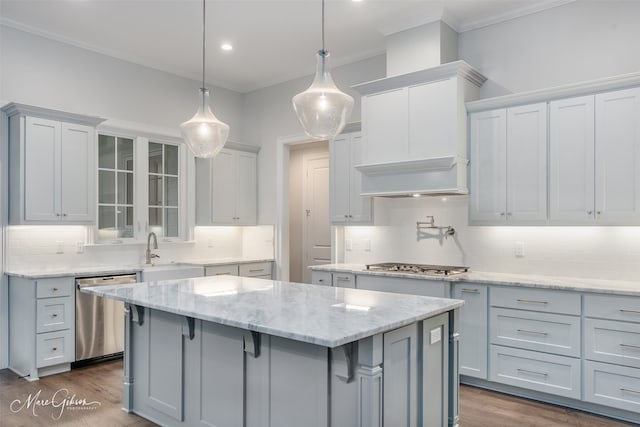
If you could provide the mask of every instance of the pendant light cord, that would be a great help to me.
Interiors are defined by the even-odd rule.
[[[205,95],[206,91],[205,84],[205,49],[206,41],[205,37],[206,15],[206,9],[205,5],[207,0],[203,0],[203,8],[202,6],[203,14],[202,39],[202,89],[201,87],[202,95],[202,99],[203,111],[205,107]]]
[[[325,53],[325,4],[325,0],[322,0],[322,14],[321,12],[322,17],[321,20],[322,30],[321,35],[322,33],[322,52]]]

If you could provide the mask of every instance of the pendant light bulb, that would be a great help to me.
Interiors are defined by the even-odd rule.
[[[203,11],[202,54],[202,86],[200,90],[202,97],[202,101],[200,106],[193,117],[180,125],[180,130],[185,141],[190,149],[196,157],[208,158],[216,156],[224,146],[227,140],[229,133],[229,126],[217,119],[210,109],[209,102],[209,91],[205,87],[205,39],[206,17],[205,0],[202,1]]]
[[[329,52],[324,49],[324,0],[322,6],[322,32],[323,48],[317,53],[317,64],[315,77],[310,87],[305,91],[296,95],[292,99],[294,110],[307,135],[317,139],[333,139],[342,131],[353,108],[354,101],[351,96],[343,92],[335,85],[329,70]]]
[[[179,126],[183,137],[190,149],[196,157],[210,158],[218,154],[225,144],[229,134],[229,126],[217,119],[210,109],[208,102],[209,92],[207,89],[201,88],[202,96],[202,103],[200,107],[193,117]]]

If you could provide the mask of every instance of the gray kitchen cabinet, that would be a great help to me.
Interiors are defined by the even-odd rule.
[[[346,224],[370,223],[372,219],[372,197],[360,196],[362,179],[361,172],[354,167],[361,163],[362,137],[360,132],[338,135],[334,140],[330,141],[330,212],[331,222],[337,224]]]
[[[40,377],[70,370],[70,363],[75,360],[75,290],[73,277],[31,279],[9,276],[9,369],[31,381],[36,380]]]
[[[469,202],[470,222],[476,224],[526,224],[547,223],[547,106],[545,102],[530,105],[473,113],[469,115],[470,127],[470,198]]]
[[[327,286],[332,286],[332,273],[327,271],[321,271],[313,270],[311,273],[312,280],[312,284],[316,285]]]
[[[360,289],[418,295],[444,298],[448,298],[450,295],[449,283],[443,280],[430,280],[419,277],[414,279],[410,278],[358,274],[356,280],[356,287]]]
[[[257,154],[259,147],[236,144],[226,144],[235,149],[225,148],[215,157],[211,159],[196,159],[196,225],[255,225],[257,221]]]
[[[95,184],[96,170],[95,147],[95,128],[103,119],[55,111],[13,103],[3,108],[9,118],[9,161],[13,167],[10,169],[9,220],[11,224],[90,224],[95,222],[96,194]]]
[[[385,399],[385,403],[391,410],[383,411],[383,425],[390,426],[399,426],[416,427],[418,416],[417,410],[418,388],[421,384],[418,384],[418,357],[419,339],[417,325],[413,324],[383,334],[383,353],[385,357],[385,362],[383,376],[383,392]]]
[[[229,275],[247,277],[252,277],[266,279],[272,279],[272,267],[273,263],[270,261],[265,262],[258,262],[235,264],[226,264],[205,266],[205,276],[225,275]]]
[[[640,298],[596,294],[584,296],[584,350],[585,400],[591,402],[640,413]]]
[[[488,333],[488,285],[461,282],[452,284],[452,298],[464,300],[465,304],[460,311],[460,374],[483,379],[487,379]]]
[[[579,293],[552,290],[509,287],[493,287],[490,292],[489,329],[490,354],[489,359],[489,380],[547,393],[581,399],[581,349],[582,344],[580,332],[581,324],[581,297]]]

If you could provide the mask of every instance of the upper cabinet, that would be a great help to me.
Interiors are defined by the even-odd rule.
[[[196,197],[196,225],[255,225],[257,221],[257,155],[258,147],[246,146],[239,144],[231,144],[235,149],[224,148],[218,155],[211,159],[196,159]]]
[[[95,154],[95,127],[102,119],[65,113],[17,104],[10,104],[2,109],[9,115],[10,201],[10,224],[89,224],[95,222],[95,177],[96,173]]]
[[[360,164],[356,166],[362,174],[362,195],[377,196],[387,196],[417,194],[467,194],[467,127],[465,102],[477,98],[480,85],[487,79],[463,61],[457,61],[428,69],[390,77],[358,85],[353,87],[362,94],[362,158]]]
[[[467,103],[470,127],[470,224],[488,224],[619,225],[640,225],[640,73],[583,83]]]
[[[473,113],[470,117],[470,129],[471,169],[470,219],[472,223],[529,223],[533,224],[546,222],[547,212],[547,107],[545,102],[531,105]]]
[[[361,174],[354,166],[360,163],[362,142],[362,137],[360,132],[340,135],[330,142],[330,199],[331,221],[335,223],[370,223],[372,219],[372,197],[360,196],[361,186]]]
[[[550,102],[550,221],[555,224],[590,224],[595,225],[640,224],[640,88],[629,89]]]

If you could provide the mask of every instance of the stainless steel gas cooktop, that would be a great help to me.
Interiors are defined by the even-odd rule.
[[[366,265],[367,270],[376,271],[387,271],[409,273],[425,275],[430,275],[445,276],[463,273],[468,271],[470,267],[460,266],[434,265],[413,264],[403,263],[379,263],[375,264]]]

